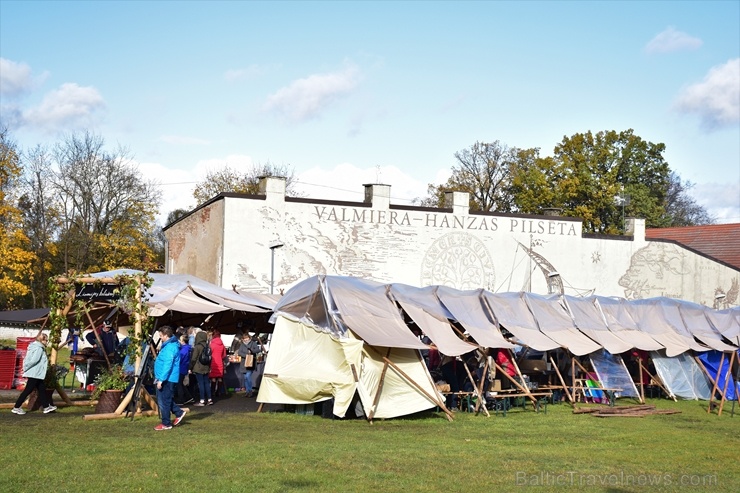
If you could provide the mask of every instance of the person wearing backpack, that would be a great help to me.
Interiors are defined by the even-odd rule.
[[[194,375],[198,383],[200,400],[193,405],[200,407],[213,404],[211,393],[209,374],[211,369],[210,364],[212,357],[211,350],[208,341],[207,333],[203,331],[198,331],[195,337],[195,344],[191,355],[189,369],[190,374]]]

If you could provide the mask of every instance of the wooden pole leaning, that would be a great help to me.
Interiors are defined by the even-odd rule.
[[[713,403],[714,397],[718,387],[719,377],[719,370],[717,376],[717,377],[714,381],[712,389],[709,400],[708,406],[707,413],[711,413],[713,407]],[[725,353],[722,353],[719,366],[720,371],[723,366],[725,358]]]
[[[433,402],[444,411],[447,417],[448,421],[453,421],[452,413],[444,404],[440,399],[439,396],[432,396],[400,368],[394,363],[386,357],[383,357],[384,362],[395,370],[400,375],[405,379],[419,391],[423,394],[432,402]]]
[[[463,361],[463,365],[471,382],[477,398],[476,411],[477,413],[478,405],[482,401],[482,396],[479,390],[475,385],[475,382],[471,373],[467,365]],[[484,405],[483,410],[487,417],[491,417],[488,411]],[[482,387],[482,382],[481,385]]]
[[[723,389],[719,408],[718,412],[718,416],[721,416],[726,398],[729,381],[733,379],[732,374],[732,368],[735,360],[736,352],[737,351],[733,351],[730,359]],[[719,379],[719,372],[723,368],[720,366],[718,373],[718,381]]]
[[[384,362],[385,361],[378,384],[373,402],[372,408],[368,414],[367,419],[371,424],[379,402],[381,393],[384,385],[384,381],[385,377],[390,361],[387,357],[383,357]],[[386,354],[390,356],[390,347]]]
[[[570,392],[559,369],[555,363],[554,359],[550,355],[550,361],[557,375],[567,397],[572,407],[576,405],[573,397]]]

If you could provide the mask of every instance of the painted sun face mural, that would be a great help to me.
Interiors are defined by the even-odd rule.
[[[482,241],[470,234],[457,232],[444,235],[436,240],[427,250],[422,261],[421,276],[421,286],[442,285],[462,290],[477,289],[482,287],[491,290],[495,283],[495,272],[493,262],[489,253]]]

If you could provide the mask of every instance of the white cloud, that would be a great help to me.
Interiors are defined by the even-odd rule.
[[[651,54],[656,53],[667,53],[688,50],[695,50],[702,46],[703,43],[701,39],[691,36],[672,27],[669,27],[657,35],[653,39],[649,41],[645,48],[646,52]]]
[[[25,123],[36,126],[50,132],[72,128],[90,126],[98,119],[99,115],[106,106],[104,99],[94,87],[82,87],[74,83],[65,83],[59,89],[49,92],[44,98],[40,105],[24,112],[23,117]]]
[[[359,71],[354,67],[349,67],[341,71],[325,74],[315,74],[295,81],[288,86],[280,89],[268,97],[263,110],[279,113],[294,122],[302,122],[315,118],[334,102],[350,93],[357,85],[359,81]]]
[[[180,136],[174,135],[162,135],[158,140],[165,143],[169,144],[180,145],[210,145],[211,142],[207,140],[193,137]]]
[[[732,125],[740,123],[740,57],[724,64],[711,68],[702,82],[694,84],[684,89],[676,99],[674,106],[678,111],[686,113],[694,113],[699,115],[705,128],[713,128]]]
[[[733,183],[710,183],[696,184],[689,193],[695,199],[697,203],[705,208],[711,217],[715,217],[718,223],[736,223],[740,222],[740,181]]]
[[[0,94],[7,96],[16,96],[31,90],[34,84],[33,82],[31,69],[27,64],[14,62],[4,58],[0,58]]]

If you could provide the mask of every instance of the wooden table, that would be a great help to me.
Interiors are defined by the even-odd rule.
[[[523,393],[519,391],[512,392],[500,391],[495,394],[489,393],[486,398],[489,399],[493,399],[495,412],[502,411],[504,416],[506,416],[506,412],[512,407],[509,399],[521,397],[526,398],[523,403],[523,409],[526,409],[527,399],[531,397],[535,397],[535,412],[539,412],[540,408],[544,405],[544,412],[547,413],[547,402],[552,396],[552,392],[539,392]]]

